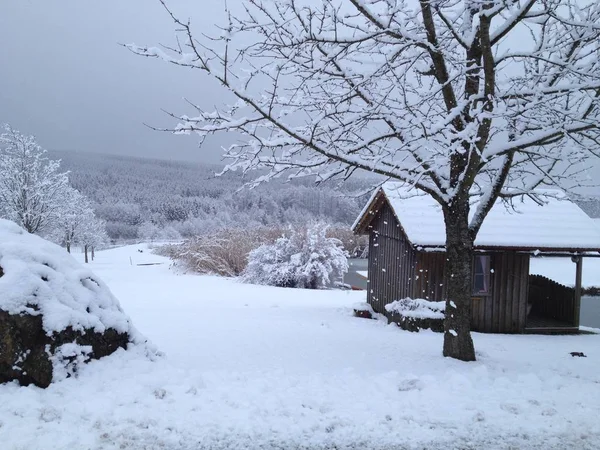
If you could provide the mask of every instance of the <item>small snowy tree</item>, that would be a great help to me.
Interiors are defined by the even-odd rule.
[[[473,245],[485,218],[497,200],[535,194],[535,187],[551,186],[567,189],[577,185],[593,157],[598,156],[600,85],[600,2],[589,0],[321,0],[248,0],[239,14],[233,8],[220,36],[207,41],[196,36],[189,21],[181,21],[167,8],[181,34],[176,46],[159,48],[128,46],[134,52],[209,75],[229,91],[234,101],[210,112],[197,105],[194,116],[180,116],[175,133],[197,132],[201,137],[221,132],[246,135],[249,139],[226,150],[230,169],[260,170],[259,181],[281,176],[315,176],[317,180],[344,179],[363,169],[405,183],[430,196],[439,204],[445,221],[448,280],[443,355],[469,361],[476,358],[470,331]]]
[[[57,220],[65,206],[65,193],[68,188],[68,178],[66,173],[59,172],[60,164],[45,157],[45,150],[40,147],[32,136],[25,136],[13,129],[8,125],[4,125],[4,133],[0,135],[0,216],[17,223],[30,233],[39,233],[48,232],[51,224]]]
[[[348,271],[347,255],[340,240],[327,237],[327,226],[316,223],[302,229],[292,229],[289,235],[281,237],[272,244],[265,244],[249,253],[248,265],[242,275],[242,280],[249,283],[261,284],[284,287],[292,287],[312,289],[324,288],[330,286],[333,282],[342,278],[343,274]]]
[[[75,189],[68,186],[64,191],[64,204],[57,212],[57,217],[55,222],[49,235],[51,239],[60,244],[65,246],[70,254],[72,245],[78,243],[82,234],[84,229],[95,216],[94,211],[88,199]]]
[[[106,225],[104,221],[98,218],[94,214],[86,215],[79,232],[78,241],[82,245],[84,252],[85,263],[89,263],[89,252],[91,251],[93,261],[95,253],[95,248],[104,243],[108,242],[108,237],[106,233]]]

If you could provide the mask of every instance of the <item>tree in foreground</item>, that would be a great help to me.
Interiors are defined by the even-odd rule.
[[[0,216],[13,221],[17,223],[30,233],[42,233],[48,231],[52,223],[56,221],[65,206],[65,193],[69,188],[67,174],[59,171],[60,165],[58,161],[49,160],[45,155],[45,151],[36,142],[34,137],[23,135],[6,124],[3,132],[0,136]]]
[[[290,229],[287,236],[280,237],[273,244],[264,244],[249,253],[248,258],[248,264],[242,275],[242,280],[251,283],[283,287],[288,287],[312,289],[320,289],[332,286],[335,281],[339,281],[348,270],[347,254],[344,249],[341,241],[335,238],[327,237],[327,226],[315,222],[306,228]]]
[[[182,116],[173,131],[180,133],[196,132],[202,137],[216,133],[242,133],[249,138],[225,151],[229,169],[261,169],[259,181],[280,176],[315,176],[317,180],[345,179],[362,169],[402,183],[430,196],[440,205],[445,220],[448,275],[443,355],[465,360],[476,359],[470,331],[472,248],[480,227],[495,201],[529,195],[540,199],[533,190],[540,187],[573,188],[598,152],[598,104],[600,100],[600,2],[581,0],[405,0],[269,0],[247,0],[241,13],[230,11],[221,35],[210,40],[195,34],[190,21],[182,21],[165,6],[180,34],[175,47],[151,48],[129,45],[129,49],[140,55],[156,58],[209,75],[230,92],[233,101],[209,112],[196,105],[194,117]]]

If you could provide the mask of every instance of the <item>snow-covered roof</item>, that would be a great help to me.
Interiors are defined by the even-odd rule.
[[[118,302],[106,285],[89,270],[84,268],[64,249],[35,235],[30,234],[12,222],[0,218],[0,300],[0,309],[12,314],[27,313],[32,315],[41,314],[44,330],[48,333],[63,330],[69,326],[76,330],[92,329],[97,332],[102,332],[110,327],[121,333],[127,332],[135,340],[141,337],[133,327],[130,320],[122,310]]]
[[[514,199],[511,208],[499,200],[486,217],[475,241],[475,246],[479,248],[510,248],[536,251],[600,251],[600,231],[592,219],[575,204],[557,191],[539,191],[544,194],[542,205],[528,197]],[[393,211],[408,239],[414,246],[429,247],[445,247],[445,228],[441,207],[431,197],[413,189],[409,191],[397,183],[388,182],[374,193],[353,226],[355,231],[371,220],[378,199],[383,194]],[[475,204],[471,208],[471,214],[476,208]]]

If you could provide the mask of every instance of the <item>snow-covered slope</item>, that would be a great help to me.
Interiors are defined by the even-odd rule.
[[[99,253],[92,267],[105,280],[137,324],[167,356],[150,362],[140,350],[122,351],[82,367],[78,377],[56,383],[45,390],[0,385],[0,447],[4,450],[31,449],[166,449],[173,450],[226,449],[448,449],[596,449],[600,447],[600,380],[600,335],[562,336],[474,335],[478,362],[466,363],[441,357],[443,335],[429,332],[409,333],[379,322],[352,317],[352,305],[364,300],[365,292],[309,291],[246,285],[230,279],[172,273],[166,259],[150,254],[145,247],[127,247]],[[588,358],[571,358],[571,351],[583,351]]]

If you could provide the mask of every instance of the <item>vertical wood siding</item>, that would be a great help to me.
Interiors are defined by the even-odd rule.
[[[576,300],[575,289],[558,283],[555,281],[539,275],[531,275],[529,278],[529,290],[530,300],[532,304],[532,314],[553,319],[562,322],[570,324],[572,326],[576,326]]]
[[[472,301],[472,331],[499,333],[520,333],[524,331],[526,324],[527,303],[528,295],[529,261],[529,255],[508,251],[506,252],[496,252],[491,254],[491,267],[493,271],[490,282],[492,289],[490,295],[474,297]]]
[[[367,297],[368,301],[376,312],[385,314],[385,305],[395,300],[412,296],[414,291],[416,255],[414,250],[407,240],[390,207],[385,203],[380,209],[370,226],[368,280],[368,292]]]
[[[418,252],[416,258],[417,262],[416,267],[416,281],[414,285],[414,289],[412,295],[415,298],[421,298],[432,301],[445,301],[445,265],[446,257],[445,253],[439,252]]]

